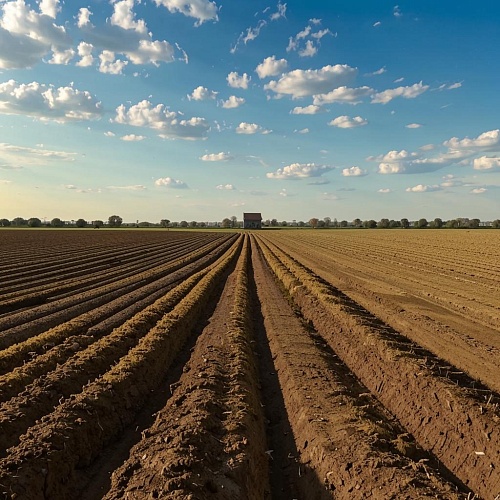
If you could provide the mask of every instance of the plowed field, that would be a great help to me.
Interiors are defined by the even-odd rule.
[[[5,499],[149,499],[153,498],[230,499],[448,499],[500,499],[500,231],[339,230],[265,231],[249,233],[150,231],[5,230],[0,233],[0,492]]]

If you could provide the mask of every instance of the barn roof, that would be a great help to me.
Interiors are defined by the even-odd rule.
[[[262,221],[262,218],[261,213],[244,213],[243,216],[244,220],[258,221]]]

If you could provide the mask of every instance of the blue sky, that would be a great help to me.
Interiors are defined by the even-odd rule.
[[[130,0],[62,1],[0,0],[0,218],[29,217],[94,220],[117,214],[127,221],[189,220],[215,221],[245,212],[261,212],[264,218],[307,220],[312,217],[346,219],[466,217],[488,220],[500,218],[500,71],[498,58],[500,6],[497,2],[405,1],[286,1]]]

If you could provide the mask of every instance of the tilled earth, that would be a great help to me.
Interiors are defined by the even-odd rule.
[[[497,498],[500,493],[500,424],[499,399],[486,366],[483,378],[479,366],[472,372],[443,354],[431,343],[418,342],[418,336],[441,335],[445,325],[430,318],[419,327],[420,315],[407,306],[404,315],[394,313],[395,303],[339,269],[339,275],[319,251],[307,252],[266,232],[249,234],[145,231],[74,232],[8,232],[1,251],[6,263],[0,281],[0,370],[0,489],[4,498],[31,499],[165,498],[276,499]],[[33,245],[33,265],[24,254],[25,266],[20,266],[12,249],[17,244]],[[34,266],[51,247],[61,249],[61,265],[48,259],[46,267]],[[88,249],[82,252],[83,235]],[[495,364],[494,351],[488,363]]]

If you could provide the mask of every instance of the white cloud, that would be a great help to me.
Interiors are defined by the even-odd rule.
[[[309,128],[305,128],[298,130],[294,130],[295,133],[302,134],[306,134],[310,132]]]
[[[47,62],[50,64],[68,65],[75,55],[75,51],[72,48],[65,50],[58,51],[56,48],[54,48],[52,58]]]
[[[248,89],[248,87],[251,77],[246,73],[240,76],[237,72],[230,72],[226,79],[230,87],[235,88]]]
[[[311,57],[315,55],[318,51],[318,49],[314,44],[312,40],[307,40],[306,42],[306,46],[298,52],[299,56],[302,57]]]
[[[273,80],[264,86],[265,90],[270,90],[278,94],[286,94],[296,98],[320,94],[324,94],[330,92],[334,89],[347,84],[355,78],[357,74],[357,69],[344,65],[338,64],[334,66],[329,65],[317,70],[294,70],[285,74],[277,81]]]
[[[135,21],[135,15],[132,10],[135,0],[123,0],[115,1],[113,6],[113,13],[110,19],[110,23],[113,25],[118,26],[126,30],[134,30],[140,33],[146,33],[147,29],[144,20]]]
[[[236,129],[236,133],[241,134],[245,134],[250,135],[259,133],[264,135],[267,134],[271,133],[271,131],[263,128],[261,126],[254,123],[241,122]]]
[[[282,168],[277,169],[276,172],[271,172],[266,174],[267,178],[276,179],[298,179],[314,177],[318,177],[327,172],[331,171],[333,167],[326,165],[317,165],[313,163],[302,164],[298,163],[294,163]]]
[[[365,74],[365,76],[377,76],[386,73],[387,71],[385,67],[382,67],[377,70],[370,73]]]
[[[58,12],[60,11],[59,0],[41,0],[39,4],[39,6],[41,13],[50,17],[54,19],[56,18]]]
[[[286,70],[288,64],[286,59],[280,59],[278,61],[274,55],[266,58],[257,66],[255,70],[261,80],[267,77],[274,76],[278,75],[282,73]]]
[[[81,42],[78,46],[77,50],[79,55],[81,59],[75,65],[82,67],[87,67],[92,65],[94,61],[94,58],[92,54],[93,49],[93,45],[85,42]]]
[[[211,20],[218,21],[217,13],[218,9],[216,3],[208,0],[154,0],[157,6],[161,5],[167,8],[172,13],[178,12],[188,17],[191,17],[197,19],[195,26],[199,26],[204,22]]]
[[[122,74],[123,69],[128,63],[128,61],[121,60],[119,59],[115,59],[115,53],[108,50],[104,50],[99,56],[100,61],[99,70],[102,73],[115,74]]]
[[[396,162],[398,163],[380,163],[378,169],[378,173],[383,175],[388,174],[395,174],[404,173],[406,170],[404,164],[402,163]]]
[[[378,21],[374,23],[373,26],[373,27],[377,27],[381,25],[382,23],[379,21]]]
[[[342,175],[347,177],[351,176],[356,177],[365,176],[367,175],[367,171],[357,166],[355,166],[348,168],[344,168],[342,171]]]
[[[232,95],[226,100],[221,101],[222,107],[225,109],[232,109],[237,108],[245,103],[245,99]]]
[[[115,137],[116,134],[110,131],[106,131],[105,133],[104,131],[104,135],[107,137]]]
[[[140,40],[138,47],[134,50],[125,51],[125,54],[134,65],[142,65],[151,63],[156,66],[161,62],[171,63],[175,60],[173,47],[169,42],[157,40],[153,41],[145,39],[146,40]]]
[[[393,9],[393,15],[396,17],[402,17],[402,15],[403,15],[399,6],[397,4]]]
[[[216,188],[218,190],[235,190],[236,188],[231,184],[224,184],[226,185],[220,184],[222,185],[217,185]]]
[[[377,103],[386,104],[392,100],[397,97],[401,97],[407,99],[411,99],[415,98],[428,90],[429,86],[420,82],[410,86],[405,87],[401,86],[394,89],[389,89],[382,92],[376,93],[373,97],[371,103]]]
[[[325,94],[314,95],[313,99],[313,103],[319,106],[332,103],[345,103],[355,105],[361,103],[363,98],[373,94],[373,89],[369,87],[365,86],[357,88],[349,88],[345,86],[341,86]]]
[[[177,180],[170,177],[166,177],[164,178],[160,178],[155,181],[155,185],[161,187],[171,188],[178,189],[186,189],[188,188],[187,184],[180,180]]]
[[[351,118],[348,116],[343,115],[335,118],[328,123],[328,125],[340,128],[352,128],[367,125],[368,121],[362,117],[358,116]]]
[[[415,123],[409,123],[411,124],[407,124],[405,127],[410,129],[414,129],[421,128],[422,126],[421,124]]]
[[[280,2],[278,2],[277,7],[277,11],[270,16],[270,20],[273,21],[277,20],[281,18],[286,18],[287,3],[283,4]]]
[[[208,161],[212,162],[225,161],[229,160],[233,158],[229,153],[221,152],[217,153],[205,154],[199,158],[203,161]]]
[[[451,84],[446,88],[449,90],[460,88],[462,86],[462,82],[457,82],[453,84]]]
[[[310,115],[319,113],[321,110],[320,106],[314,105],[308,105],[310,106],[302,107],[296,107],[289,113],[294,114],[299,114]]]
[[[196,87],[191,94],[187,96],[189,100],[201,101],[204,100],[215,99],[218,93],[219,92],[211,91],[208,88],[201,86]]]
[[[466,137],[460,141],[458,138],[454,137],[449,140],[444,142],[443,145],[451,149],[483,149],[481,150],[495,149],[500,146],[500,128],[482,133],[477,138],[473,139]]]
[[[301,31],[294,36],[289,38],[289,42],[287,48],[286,47],[287,52],[294,51],[298,51],[298,55],[301,57],[311,57],[317,54],[320,42],[323,37],[327,35],[336,36],[329,29],[325,29],[314,32],[312,24],[308,25]],[[311,23],[315,25],[320,23]]]
[[[471,194],[476,194],[478,195],[483,194],[488,191],[487,190],[486,188],[481,187],[479,188],[475,188],[470,191]]]
[[[474,159],[473,164],[473,168],[476,170],[500,170],[500,157],[490,157],[482,156]]]
[[[127,186],[107,186],[106,189],[111,190],[116,190],[121,191],[119,190],[126,191],[144,191],[148,189],[143,185],[129,185]]]
[[[129,134],[121,137],[120,139],[127,142],[138,142],[143,140],[147,138],[146,137],[141,135]]]
[[[442,190],[441,186],[437,185],[427,185],[419,184],[413,187],[409,187],[405,190],[408,192],[413,192],[417,193],[426,192],[431,192],[438,191]]]
[[[162,138],[191,140],[204,139],[210,127],[207,121],[203,118],[195,117],[188,119],[180,119],[178,113],[167,109],[164,104],[160,104],[153,106],[148,100],[144,100],[136,104],[131,106],[127,109],[125,105],[121,105],[116,108],[116,116],[113,121],[116,123],[140,127],[146,127],[157,130]]]
[[[13,183],[11,182],[13,181],[2,179],[0,179],[0,185],[5,185]]]
[[[90,17],[92,16],[92,12],[87,8],[80,8],[78,13],[77,20],[77,26],[80,28],[91,24],[90,21]]]
[[[101,105],[88,91],[81,91],[70,86],[57,88],[36,82],[25,84],[18,84],[14,79],[0,84],[0,113],[30,116],[44,120],[50,120],[61,122],[97,119],[101,117],[103,112]]]
[[[0,143],[0,168],[9,169],[18,169],[26,166],[33,167],[42,167],[54,161],[59,162],[74,162],[78,154],[64,151],[49,150],[42,147],[32,148],[14,145],[6,143]]]
[[[391,192],[393,191],[389,188],[381,188],[377,191],[382,194],[386,194]]]

